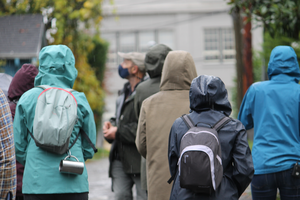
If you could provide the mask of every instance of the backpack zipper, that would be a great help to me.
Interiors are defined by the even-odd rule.
[[[215,134],[212,133],[208,131],[199,131],[201,132],[187,131],[189,132],[185,133],[181,139],[181,143],[183,139],[187,134],[193,133],[196,134],[206,133],[211,135],[214,136],[214,137],[219,145],[219,141]]]

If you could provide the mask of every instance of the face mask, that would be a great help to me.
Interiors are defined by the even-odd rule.
[[[121,78],[125,79],[126,78],[129,76],[129,72],[127,68],[124,69],[120,64],[119,66],[118,71]]]

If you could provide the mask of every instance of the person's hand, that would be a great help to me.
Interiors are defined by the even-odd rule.
[[[108,122],[104,122],[103,130],[104,136],[106,139],[113,140],[115,139],[115,135],[117,131],[117,127],[113,126],[112,125],[111,123],[107,121]]]
[[[103,130],[104,134],[106,130],[107,131],[112,125],[109,121],[105,121],[104,123]]]

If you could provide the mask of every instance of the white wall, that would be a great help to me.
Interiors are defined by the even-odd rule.
[[[170,0],[141,0],[137,1],[131,0],[114,0],[115,4],[112,6],[105,1],[105,5],[103,8],[104,17],[101,28],[101,33],[108,33],[132,31],[155,30],[167,29],[174,31],[174,50],[184,50],[189,52],[194,59],[198,75],[204,74],[218,76],[223,80],[229,92],[229,98],[231,98],[231,91],[234,86],[234,79],[236,75],[235,64],[235,60],[223,62],[208,62],[204,60],[203,51],[204,53],[204,28],[233,28],[233,22],[229,12],[229,7],[224,0],[184,0],[186,1]],[[103,118],[106,119],[112,116],[114,113],[115,100],[117,95],[117,90],[122,88],[125,81],[118,76],[117,67],[117,63],[116,66],[107,70],[106,77],[106,86],[107,90],[106,101],[106,111]],[[253,48],[259,50],[262,42],[262,28],[257,28],[252,31]],[[111,11],[116,8],[116,15]]]

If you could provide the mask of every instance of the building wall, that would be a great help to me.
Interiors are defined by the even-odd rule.
[[[216,53],[216,51],[207,51],[206,42],[212,40],[210,34],[205,34],[205,31],[210,30],[218,32],[219,36],[219,43],[228,31],[233,35],[233,22],[229,12],[230,8],[224,0],[206,0],[198,1],[194,0],[178,1],[162,0],[158,1],[154,0],[152,1],[142,0],[138,1],[130,0],[115,0],[113,6],[108,4],[105,0],[103,7],[104,18],[102,22],[101,31],[102,37],[108,39],[111,45],[109,54],[110,58],[107,64],[106,85],[107,90],[106,107],[106,112],[103,118],[106,119],[114,114],[115,101],[117,94],[117,90],[122,88],[124,81],[118,75],[117,68],[121,60],[116,53],[121,50],[125,51],[133,48],[123,48],[123,46],[131,46],[125,42],[135,41],[135,46],[133,50],[147,52],[145,38],[152,38],[157,43],[164,43],[169,46],[174,50],[184,50],[189,52],[194,59],[198,75],[204,74],[218,76],[223,80],[229,92],[229,98],[231,98],[231,92],[234,85],[234,79],[236,75],[234,54],[235,54],[233,42],[233,50],[220,50],[218,59],[205,60],[208,55],[212,52]],[[262,28],[257,28],[252,31],[253,41],[253,48],[256,50],[261,50],[262,36]],[[225,53],[230,56],[233,58],[225,59]],[[152,44],[149,40],[148,48]],[[232,37],[234,43],[234,34]]]
[[[5,59],[5,63],[7,63],[3,66],[0,67],[4,70],[4,73],[8,74],[13,77],[17,71],[21,68],[23,64],[30,63],[32,63],[32,59],[19,59],[15,58],[17,59]]]

